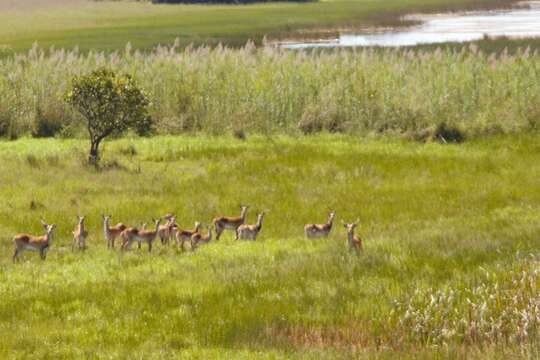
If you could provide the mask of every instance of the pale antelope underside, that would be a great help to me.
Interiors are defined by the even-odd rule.
[[[304,233],[307,238],[317,238],[328,237],[332,229],[335,213],[331,211],[328,218],[328,222],[325,224],[309,224],[305,225],[304,229]]]
[[[43,220],[41,222],[46,231],[46,234],[41,236],[37,236],[25,234],[20,234],[16,235],[13,239],[15,250],[12,258],[14,262],[20,259],[20,257],[24,251],[39,251],[41,259],[45,260],[48,250],[53,240],[53,234],[56,228],[54,224],[50,225],[46,224]]]
[[[219,239],[224,230],[233,230],[235,233],[235,239],[238,239],[238,235],[237,230],[242,224],[244,224],[246,219],[248,208],[247,206],[241,206],[241,213],[239,217],[219,217],[214,219],[213,222],[216,232],[216,240],[220,240]]]

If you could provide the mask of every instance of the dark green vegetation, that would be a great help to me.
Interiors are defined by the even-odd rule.
[[[396,0],[374,1],[370,0],[334,1],[324,1],[309,3],[275,3],[241,6],[213,5],[153,5],[147,2],[91,2],[79,0],[49,0],[26,3],[7,0],[0,0],[0,53],[25,52],[37,41],[42,47],[69,48],[78,47],[84,51],[92,49],[109,51],[123,49],[128,41],[137,49],[150,49],[159,44],[172,44],[177,37],[182,45],[195,44],[216,45],[220,43],[242,47],[249,39],[261,44],[265,35],[271,38],[290,37],[309,37],[317,33],[329,35],[336,27],[363,28],[377,26],[394,26],[405,25],[399,17],[408,13],[491,8],[507,6],[517,1],[511,0]]]
[[[154,4],[232,4],[236,5],[243,4],[262,3],[269,2],[299,2],[297,3],[313,1],[311,0],[275,0],[271,1],[265,0],[150,0]]]
[[[416,357],[440,354],[452,357],[538,356],[540,292],[539,255],[540,243],[539,136],[505,136],[458,145],[420,144],[382,140],[372,141],[334,135],[295,139],[288,138],[235,140],[225,137],[158,137],[150,139],[126,139],[105,143],[104,168],[100,173],[84,165],[87,142],[71,140],[23,140],[0,143],[0,334],[0,356],[47,358],[99,357],[116,358],[160,358],[176,355],[198,358],[332,358],[377,355]],[[239,203],[250,203],[249,223],[255,222],[256,211],[269,210],[258,242],[234,242],[231,233],[193,253],[180,253],[157,245],[153,253],[108,251],[102,234],[101,213],[112,213],[115,220],[135,225],[174,211],[181,225],[190,228],[196,219],[207,223],[217,214],[237,215]],[[42,232],[38,217],[43,216],[60,228],[45,263],[34,253],[26,253],[22,264],[12,264],[12,236],[19,231]],[[336,209],[339,222],[329,240],[304,241],[301,231],[305,223],[324,220],[329,209]],[[87,253],[71,252],[71,233],[76,223],[76,214],[86,214],[90,233]],[[339,219],[350,221],[361,218],[358,234],[364,238],[365,253],[356,255],[346,250],[345,234]]]

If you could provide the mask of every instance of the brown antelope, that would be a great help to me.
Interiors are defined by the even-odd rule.
[[[355,229],[358,225],[359,220],[357,218],[356,222],[350,224],[346,223],[343,223],[343,226],[347,229],[348,243],[350,249],[353,249],[357,251],[362,250],[362,240],[356,235],[355,234]]]
[[[257,235],[258,235],[262,228],[262,224],[265,213],[263,211],[262,213],[258,215],[257,223],[253,225],[243,224],[238,227],[237,232],[237,238],[239,239],[252,240],[256,240]]]
[[[170,214],[169,214],[164,217],[167,221],[164,225],[160,225],[159,229],[158,230],[158,235],[161,241],[162,246],[163,245],[168,245],[173,233],[172,229],[175,224],[176,220],[175,216]]]
[[[136,228],[130,228],[126,229],[122,232],[121,236],[123,240],[122,248],[124,251],[130,249],[133,241],[137,241],[139,250],[141,248],[141,244],[145,242],[148,244],[148,251],[151,252],[153,242],[157,236],[159,229],[161,219],[153,220],[155,225],[155,231],[147,230],[140,230]]]
[[[20,260],[19,258],[25,250],[34,251],[39,251],[41,259],[45,260],[47,252],[52,242],[53,238],[54,231],[56,228],[55,224],[48,225],[44,220],[41,220],[41,225],[46,229],[46,234],[42,236],[36,236],[25,234],[19,234],[14,237],[13,240],[15,247],[13,258],[13,262]]]
[[[203,235],[199,232],[194,233],[191,238],[191,249],[194,251],[199,245],[200,244],[205,244],[209,243],[212,239],[212,228],[209,224],[207,227],[208,231],[207,236]]]
[[[213,219],[213,223],[215,227],[216,233],[216,240],[220,240],[219,239],[222,233],[226,229],[235,231],[236,235],[235,239],[238,240],[236,231],[240,225],[244,224],[247,216],[248,206],[241,206],[241,213],[239,217],[218,217]]]
[[[73,237],[72,250],[74,250],[76,245],[81,250],[86,250],[86,239],[88,235],[88,233],[85,229],[85,216],[77,216],[78,220],[78,224],[73,232]]]
[[[191,241],[191,237],[196,233],[199,233],[201,228],[201,223],[199,222],[195,222],[195,226],[193,230],[181,230],[178,226],[177,224],[173,225],[173,232],[175,233],[176,243],[177,247],[181,246],[182,250],[184,250],[185,249],[184,244],[186,241]]]
[[[102,215],[104,222],[104,236],[107,241],[107,247],[115,249],[114,248],[115,243],[115,239],[119,237],[123,231],[127,228],[124,224],[120,223],[119,223],[113,227],[110,226],[110,221],[112,217],[111,215]]]
[[[328,220],[326,224],[309,224],[305,225],[304,230],[305,236],[308,238],[313,238],[328,237],[331,230],[333,226],[333,222],[335,217],[335,212],[331,211]]]

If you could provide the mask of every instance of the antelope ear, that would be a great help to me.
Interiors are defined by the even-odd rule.
[[[359,218],[357,218],[355,222],[355,225],[358,225],[359,223]]]

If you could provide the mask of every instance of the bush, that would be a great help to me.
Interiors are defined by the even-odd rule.
[[[34,126],[32,130],[32,136],[40,138],[47,137],[54,137],[60,134],[63,129],[69,126],[71,119],[63,104],[59,104],[58,102],[43,102],[37,105]]]
[[[0,138],[6,138],[12,140],[16,140],[19,136],[19,132],[16,127],[16,123],[12,112],[8,109],[3,108],[0,103]]]
[[[454,126],[450,126],[443,122],[436,127],[434,134],[435,139],[445,143],[449,142],[460,143],[465,140],[465,134],[458,128]]]
[[[66,96],[66,101],[81,113],[86,120],[91,143],[89,155],[90,163],[97,164],[99,160],[99,145],[108,136],[121,134],[130,128],[140,135],[148,135],[152,130],[152,120],[148,113],[149,100],[130,75],[117,75],[113,70],[102,68],[83,76],[77,77],[73,80],[72,88]]]
[[[324,109],[319,106],[308,106],[304,111],[301,119],[298,124],[298,129],[305,135],[316,133],[325,130],[331,133],[341,133],[346,132],[347,126],[346,118],[336,106],[331,106]]]
[[[157,4],[180,4],[184,3],[191,4],[247,4],[252,3],[277,1],[278,2],[312,2],[316,0],[152,0],[152,3]]]
[[[0,137],[5,137],[8,135],[10,127],[11,127],[11,120],[8,114],[0,111]]]

